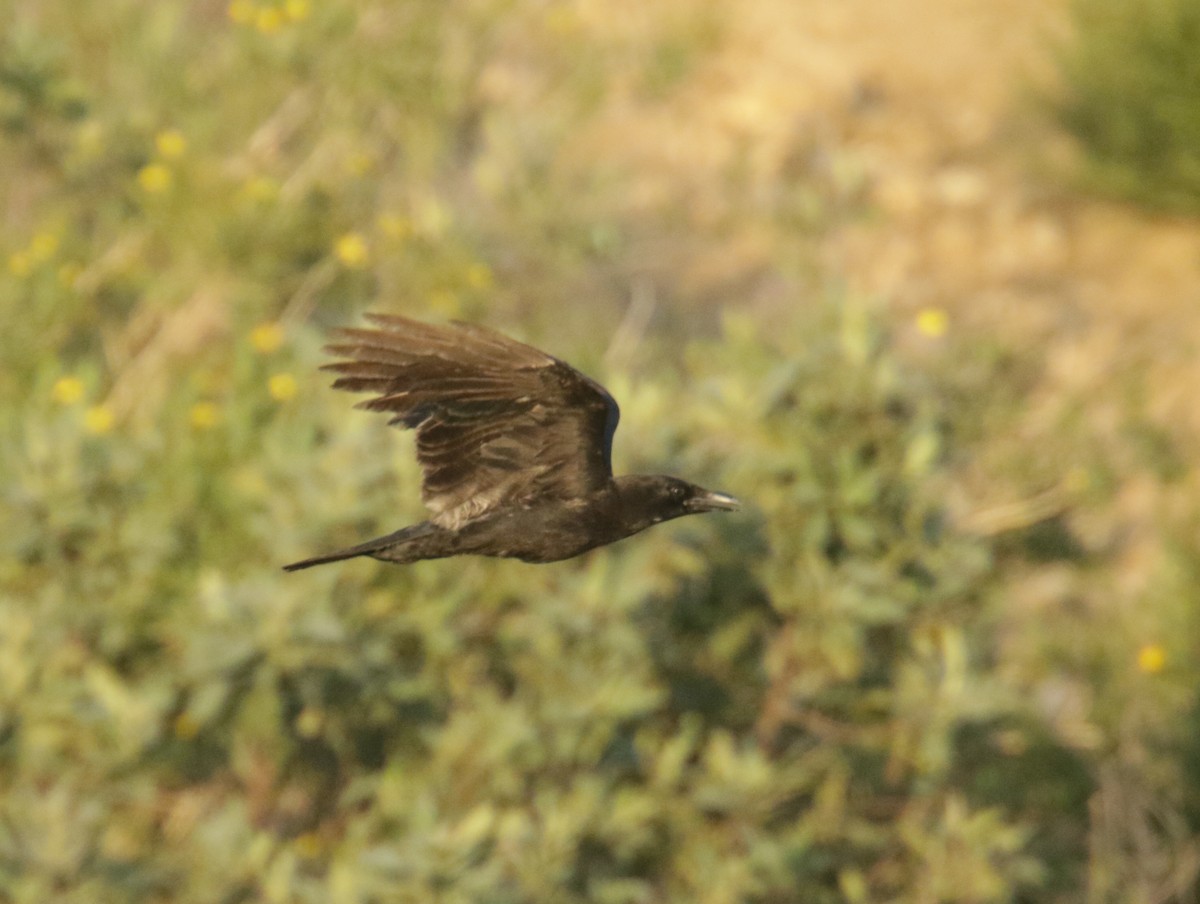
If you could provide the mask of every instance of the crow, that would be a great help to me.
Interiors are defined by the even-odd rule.
[[[669,476],[612,476],[611,445],[619,417],[618,405],[602,386],[557,358],[491,330],[469,324],[432,325],[395,315],[367,314],[378,329],[342,328],[326,351],[346,359],[322,367],[340,374],[332,388],[375,393],[358,407],[390,414],[389,424],[416,430],[417,456],[423,472],[422,499],[432,515],[428,520],[361,544],[284,566],[287,572],[360,556],[401,564],[459,555],[510,557],[537,564],[563,560],[632,535],[658,523],[690,514],[740,508],[737,499]]]

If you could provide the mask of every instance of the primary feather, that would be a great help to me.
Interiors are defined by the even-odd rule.
[[[376,394],[358,407],[392,414],[389,423],[416,431],[418,460],[423,470],[422,498],[438,525],[452,529],[494,507],[547,498],[580,498],[611,482],[611,442],[620,413],[617,404],[602,386],[563,362],[528,345],[475,325],[434,326],[394,315],[370,314],[367,318],[380,329],[341,329],[327,351],[347,359],[324,366],[340,375],[333,387]]]

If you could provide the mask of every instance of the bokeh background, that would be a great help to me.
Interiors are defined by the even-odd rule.
[[[1200,5],[1194,0],[838,0],[220,0],[1,0],[0,26],[0,900],[15,902],[597,902],[1196,902],[1200,892],[1200,482],[1195,453],[1200,414]],[[543,567],[475,559],[390,568],[365,560],[284,576],[281,565],[421,518],[411,440],[358,411],[317,372],[325,331],[370,309],[478,321],[539,344],[605,382],[624,407],[614,455],[619,471],[672,471],[746,499],[742,514],[682,520],[576,561]]]

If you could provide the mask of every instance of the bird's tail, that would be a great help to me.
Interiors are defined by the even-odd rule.
[[[284,571],[291,572],[315,566],[376,553],[420,537],[424,537],[439,530],[427,521],[401,529],[391,534],[370,540],[352,547],[299,561],[282,567]]]

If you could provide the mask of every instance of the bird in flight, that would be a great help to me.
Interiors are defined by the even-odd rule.
[[[401,564],[459,555],[510,557],[533,563],[556,562],[633,535],[655,524],[690,514],[739,508],[737,499],[669,476],[612,476],[611,447],[619,416],[618,405],[604,388],[561,360],[490,330],[470,324],[432,325],[393,315],[367,314],[377,329],[342,328],[328,351],[345,359],[322,367],[339,374],[332,387],[375,394],[357,407],[390,414],[389,424],[415,430],[417,456],[423,473],[422,498],[432,515],[428,520],[355,546],[286,565],[287,572],[360,556]]]

